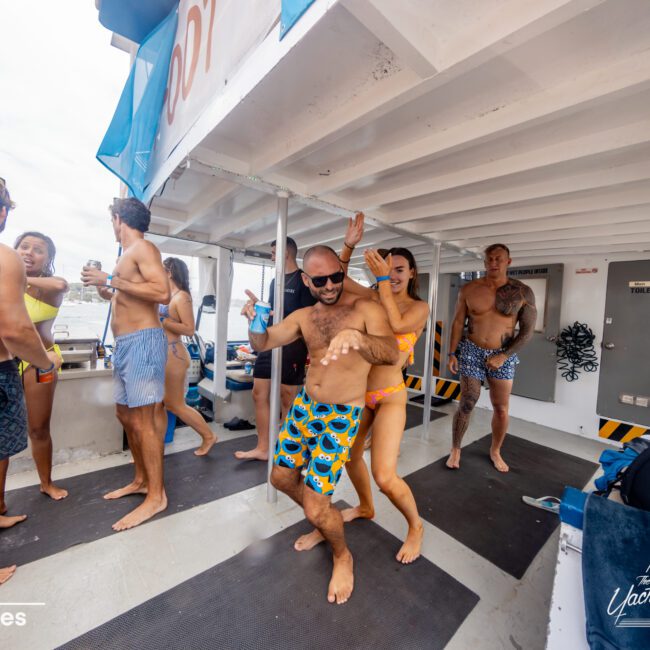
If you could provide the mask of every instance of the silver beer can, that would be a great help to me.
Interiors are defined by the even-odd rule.
[[[89,267],[101,270],[102,266],[100,261],[94,260],[88,260],[86,263],[86,267]]]

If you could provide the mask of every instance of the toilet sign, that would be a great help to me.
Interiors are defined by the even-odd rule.
[[[650,294],[650,280],[645,281],[629,281],[628,285],[631,293],[636,294]]]

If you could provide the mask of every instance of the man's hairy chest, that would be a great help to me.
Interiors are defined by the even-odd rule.
[[[323,308],[314,308],[306,315],[302,326],[304,339],[309,349],[313,351],[327,348],[334,337],[343,330],[351,328],[365,331],[363,317],[350,304],[342,306],[330,306]]]

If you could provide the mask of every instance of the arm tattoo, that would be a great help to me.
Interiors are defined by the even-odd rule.
[[[519,333],[504,346],[504,353],[511,355],[521,350],[532,337],[537,316],[537,312],[535,304],[535,298],[532,290],[528,287],[522,284],[522,291],[524,302],[518,313],[517,320],[520,326]]]
[[[477,378],[461,376],[460,382],[461,394],[458,408],[453,418],[452,435],[452,448],[460,448],[462,439],[468,427],[471,415],[480,395],[481,383]]]
[[[363,336],[363,343],[360,347],[359,352],[362,357],[368,362],[374,365],[393,365],[399,360],[399,354],[394,336],[380,336],[365,334]]]

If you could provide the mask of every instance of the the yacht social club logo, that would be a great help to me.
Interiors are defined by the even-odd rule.
[[[646,627],[650,628],[650,617],[644,618],[638,616],[643,611],[638,609],[640,606],[650,604],[650,566],[648,566],[643,574],[636,577],[626,590],[619,587],[615,589],[610,600],[607,611],[608,615],[614,618],[615,627]],[[649,608],[645,608],[646,612]]]

